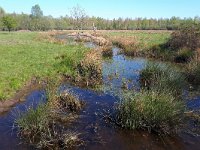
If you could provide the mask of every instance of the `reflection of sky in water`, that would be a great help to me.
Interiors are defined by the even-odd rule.
[[[70,36],[66,34],[61,34],[53,36],[57,39],[66,41],[67,44],[75,45],[76,44],[75,40],[74,42],[75,36]]]
[[[92,49],[97,48],[97,45],[95,43],[89,42],[85,42],[84,45],[85,47],[92,48]]]
[[[199,112],[200,106],[200,96],[197,96],[197,97],[187,100],[187,107],[192,110],[198,110]]]
[[[140,58],[135,58],[129,59],[126,57],[122,55],[116,55],[119,50],[118,48],[114,48],[113,51],[114,55],[112,59],[105,60],[103,64],[103,76],[104,86],[108,88],[108,90],[115,90],[119,91],[123,85],[124,84],[126,84],[127,85],[129,89],[134,88],[138,89],[139,87],[139,81],[138,83],[139,77],[139,71],[144,68],[146,62],[148,62],[144,59]]]

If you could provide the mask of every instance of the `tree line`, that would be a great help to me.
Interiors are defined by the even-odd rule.
[[[62,16],[58,18],[55,18],[51,16],[43,16],[43,12],[38,4],[31,8],[31,15],[23,13],[19,14],[13,13],[6,13],[4,9],[0,7],[0,30],[28,30],[35,31],[58,30],[64,30],[83,29],[88,30],[93,28],[93,26],[100,30],[177,30],[181,24],[200,23],[200,17],[197,16],[193,18],[181,18],[177,17],[165,18],[156,19],[152,18],[134,18],[136,19],[129,18],[107,19],[99,17],[91,17],[87,16],[83,8],[78,5],[72,8],[70,15]]]

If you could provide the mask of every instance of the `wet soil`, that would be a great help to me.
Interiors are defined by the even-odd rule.
[[[20,90],[16,91],[16,92],[13,97],[9,99],[4,101],[0,101],[0,115],[2,115],[8,112],[13,107],[18,103],[23,102],[26,100],[25,97],[26,96],[31,93],[33,92],[31,91],[38,90],[44,88],[44,83],[40,82],[39,81],[37,78],[33,78],[25,84]]]

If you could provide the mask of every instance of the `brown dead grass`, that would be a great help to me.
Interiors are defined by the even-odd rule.
[[[102,58],[101,51],[97,49],[93,50],[92,50],[88,52],[87,52],[83,60],[77,65],[77,69],[79,77],[77,77],[76,81],[79,82],[81,82],[87,85],[88,86],[94,86],[94,84],[98,84],[101,83],[102,77]]]

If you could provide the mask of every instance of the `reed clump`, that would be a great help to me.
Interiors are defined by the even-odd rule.
[[[113,37],[112,41],[113,45],[115,45],[120,48],[123,49],[123,53],[128,56],[135,56],[139,55],[140,51],[140,44],[138,43],[136,38],[132,37],[119,37],[115,36],[117,37]]]
[[[73,131],[70,131],[65,127],[67,123],[68,124],[72,123],[76,118],[77,120],[79,110],[84,106],[83,102],[79,100],[77,96],[71,92],[67,90],[59,94],[55,85],[57,85],[53,82],[48,85],[46,92],[47,101],[38,105],[37,108],[30,107],[24,112],[20,112],[18,117],[15,121],[15,124],[19,130],[19,136],[27,142],[33,144],[36,148],[47,149],[52,149],[69,148],[78,146],[84,143],[78,138],[79,134]],[[62,126],[63,122],[65,126]]]
[[[151,62],[147,63],[145,68],[141,70],[140,75],[140,83],[142,88],[151,89],[155,89],[158,91],[167,90],[175,96],[177,97],[181,97],[182,92],[186,84],[185,80],[185,76],[181,73],[177,71],[170,65],[166,65],[159,63],[149,63]]]
[[[159,63],[147,63],[146,67],[140,71],[140,81],[141,87],[140,91],[135,93],[131,92],[124,93],[121,98],[121,100],[117,108],[117,118],[118,124],[125,128],[134,129],[144,129],[150,132],[155,132],[161,134],[172,134],[176,133],[181,126],[183,120],[185,107],[182,98],[182,92],[185,86],[185,78],[182,74],[175,70],[170,66]]]
[[[123,95],[122,99],[117,108],[117,120],[120,125],[125,128],[132,129],[144,129],[149,131],[150,132],[155,132],[161,134],[173,134],[177,132],[182,122],[183,115],[184,111],[184,106],[182,101],[177,101],[175,97],[170,93],[167,91],[158,92],[157,90],[142,90],[139,92],[134,94],[132,93],[127,93]]]
[[[194,58],[187,64],[186,69],[187,78],[189,82],[195,85],[199,85],[200,83],[200,60],[198,58]]]
[[[76,67],[77,71],[79,77],[76,78],[77,82],[81,82],[88,86],[94,86],[94,84],[100,84],[102,80],[102,56],[100,51],[96,50],[92,50],[88,52],[80,63],[78,63]]]

